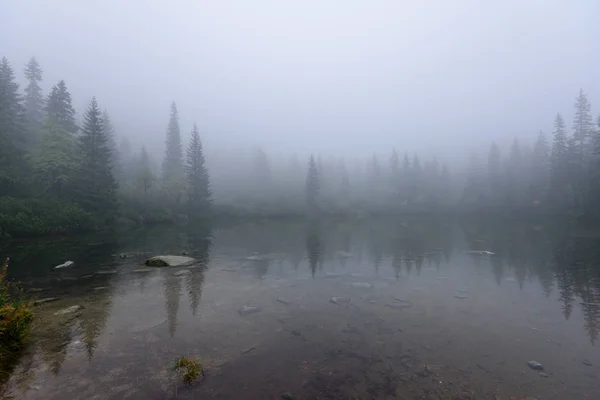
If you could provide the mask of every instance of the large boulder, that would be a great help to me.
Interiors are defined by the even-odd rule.
[[[172,255],[158,255],[146,260],[145,265],[155,267],[176,267],[187,266],[193,264],[196,260],[192,257]]]

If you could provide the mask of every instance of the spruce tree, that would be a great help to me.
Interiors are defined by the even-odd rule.
[[[37,141],[43,121],[44,113],[44,101],[41,88],[39,84],[42,79],[42,71],[35,57],[32,57],[25,69],[25,76],[28,82],[28,83],[25,89],[25,96],[24,100],[25,116],[28,132],[29,146],[33,147]]]
[[[112,173],[110,162],[110,151],[107,138],[102,125],[102,116],[95,97],[93,98],[84,116],[82,131],[79,141],[80,151],[82,156],[81,163],[78,173],[78,183],[76,191],[76,199],[83,209],[94,214],[101,220],[109,222],[116,216],[117,206],[116,190],[117,184]]]
[[[162,174],[163,180],[167,182],[172,181],[177,181],[181,179],[183,175],[183,157],[179,121],[177,106],[174,101],[171,105],[171,110],[170,117],[167,129],[166,146],[165,155],[162,167]]]
[[[581,89],[574,106],[575,110],[573,125],[573,137],[575,141],[576,148],[576,152],[579,156],[581,164],[587,155],[592,152],[590,151],[590,145],[593,132],[593,122],[591,112],[591,107],[586,95]]]
[[[75,122],[75,111],[72,105],[71,96],[67,89],[65,82],[62,80],[55,85],[53,87],[47,99],[45,109],[47,118],[58,125],[66,132],[73,135],[79,130]]]
[[[75,137],[66,132],[62,126],[48,119],[44,125],[41,137],[38,143],[31,153],[31,161],[33,169],[34,177],[41,192],[61,199],[65,198],[70,192],[75,174],[78,167],[77,157],[78,153],[77,141]]]
[[[508,205],[511,207],[519,206],[522,202],[522,198],[523,168],[523,159],[520,144],[517,138],[514,138],[510,151],[509,158],[509,163],[507,167],[507,178],[506,182],[507,186],[507,195]]]
[[[134,173],[135,185],[140,192],[146,197],[148,192],[152,187],[155,181],[155,177],[152,171],[150,164],[149,158],[145,147],[143,146],[141,147],[140,154],[135,163],[135,169]]]
[[[307,175],[306,182],[306,199],[308,208],[310,212],[315,210],[317,206],[318,195],[320,190],[320,180],[319,171],[314,156],[311,154],[309,162]]]
[[[553,140],[551,154],[551,173],[553,185],[557,188],[562,185],[566,184],[565,177],[566,179],[567,165],[567,153],[568,149],[567,144],[567,137],[565,124],[560,114],[556,114],[554,123]]]
[[[569,180],[569,140],[566,129],[565,123],[561,115],[557,113],[554,122],[553,138],[550,162],[551,168],[551,183],[552,205],[555,210],[560,209],[567,205],[568,195],[570,189]]]
[[[548,189],[550,173],[550,159],[548,142],[543,132],[540,132],[537,138],[534,146],[532,164],[531,187],[534,193],[532,193],[534,203],[539,202],[541,197],[545,195]]]
[[[25,161],[25,142],[24,111],[21,102],[21,98],[18,92],[19,86],[15,81],[14,72],[7,59],[3,58],[0,64],[0,195],[13,195],[18,193],[22,187],[23,170],[26,166]]]
[[[189,145],[186,156],[186,163],[185,167],[187,178],[187,185],[188,211],[191,216],[208,216],[211,200],[211,193],[209,179],[209,175],[205,163],[202,144],[200,138],[197,126],[194,124]]]
[[[501,156],[499,148],[495,142],[493,142],[490,149],[488,156],[488,183],[490,188],[490,192],[492,197],[491,202],[494,203],[498,203],[501,195],[500,191],[501,183]]]
[[[110,162],[113,174],[113,175],[119,182],[122,178],[122,168],[119,151],[117,145],[115,129],[107,110],[104,110],[102,117],[102,122],[105,135],[107,140],[107,144],[110,152]]]

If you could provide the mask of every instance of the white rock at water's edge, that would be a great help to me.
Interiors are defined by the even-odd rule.
[[[74,262],[72,261],[67,261],[62,264],[58,265],[54,267],[56,269],[70,267],[74,265]]]

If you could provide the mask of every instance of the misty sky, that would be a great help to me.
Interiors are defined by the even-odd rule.
[[[260,145],[269,150],[362,153],[391,149],[440,153],[476,146],[515,135],[532,137],[541,129],[550,133],[555,112],[562,111],[570,128],[574,98],[581,87],[588,93],[595,116],[600,109],[600,0],[439,0],[435,1],[369,0],[309,0],[295,1],[273,0],[154,1],[146,0],[0,0],[0,54],[7,57],[21,78],[23,65],[35,54],[44,70],[44,91],[61,78],[66,80],[79,116],[93,94],[109,110],[120,133],[130,134],[154,149],[162,147],[171,100],[178,101],[185,142],[194,121],[198,123],[207,147],[213,149],[239,141],[243,145]]]

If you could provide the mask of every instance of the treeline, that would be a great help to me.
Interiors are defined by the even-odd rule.
[[[79,125],[76,121],[71,96],[64,81],[56,83],[46,97],[41,91],[42,70],[35,58],[31,58],[24,71],[27,84],[22,94],[15,79],[15,73],[7,59],[3,58],[0,64],[0,235],[41,235],[96,230],[111,226],[119,220],[139,222],[152,215],[150,207],[142,207],[127,195],[130,185],[142,182],[144,194],[154,185],[154,177],[147,168],[148,158],[143,149],[133,165],[123,165],[116,143],[114,129],[107,111],[103,111],[93,97]],[[176,198],[174,213],[194,216],[205,215],[210,205],[210,188],[198,129],[194,126],[185,159],[183,155],[176,107],[173,103],[167,135],[167,154],[163,167],[164,196]]]
[[[462,200],[471,207],[476,204],[481,210],[497,210],[566,214],[594,217],[600,216],[600,209],[596,206],[600,198],[600,115],[594,123],[591,111],[591,105],[582,89],[575,100],[572,134],[568,134],[566,124],[561,114],[557,114],[554,120],[554,129],[550,141],[542,131],[532,146],[522,145],[515,137],[507,157],[503,157],[497,145],[493,142],[487,155],[487,163],[481,163],[476,155],[472,158],[468,171],[468,178],[463,195]]]
[[[223,149],[206,160],[198,128],[193,125],[189,144],[184,152],[177,106],[173,102],[167,127],[164,155],[161,162],[138,143],[135,150],[127,135],[118,134],[107,112],[93,98],[79,123],[76,118],[70,94],[64,81],[57,82],[46,96],[41,90],[42,70],[34,57],[25,67],[24,74],[27,84],[21,93],[10,63],[4,57],[0,66],[0,234],[35,235],[95,230],[117,223],[131,225],[174,222],[212,215],[255,216],[298,216],[308,212],[326,214],[361,215],[365,214],[474,212],[497,214],[545,214],[598,217],[600,212],[595,205],[600,199],[599,153],[600,149],[600,117],[594,122],[589,101],[582,90],[576,99],[571,135],[561,114],[556,116],[551,139],[541,132],[533,144],[516,139],[506,152],[493,142],[487,154],[472,154],[468,167],[453,165],[453,172],[439,157],[421,157],[391,148],[386,155],[374,154],[366,158],[334,157],[319,154],[299,156],[269,155],[259,148],[248,153]]]

